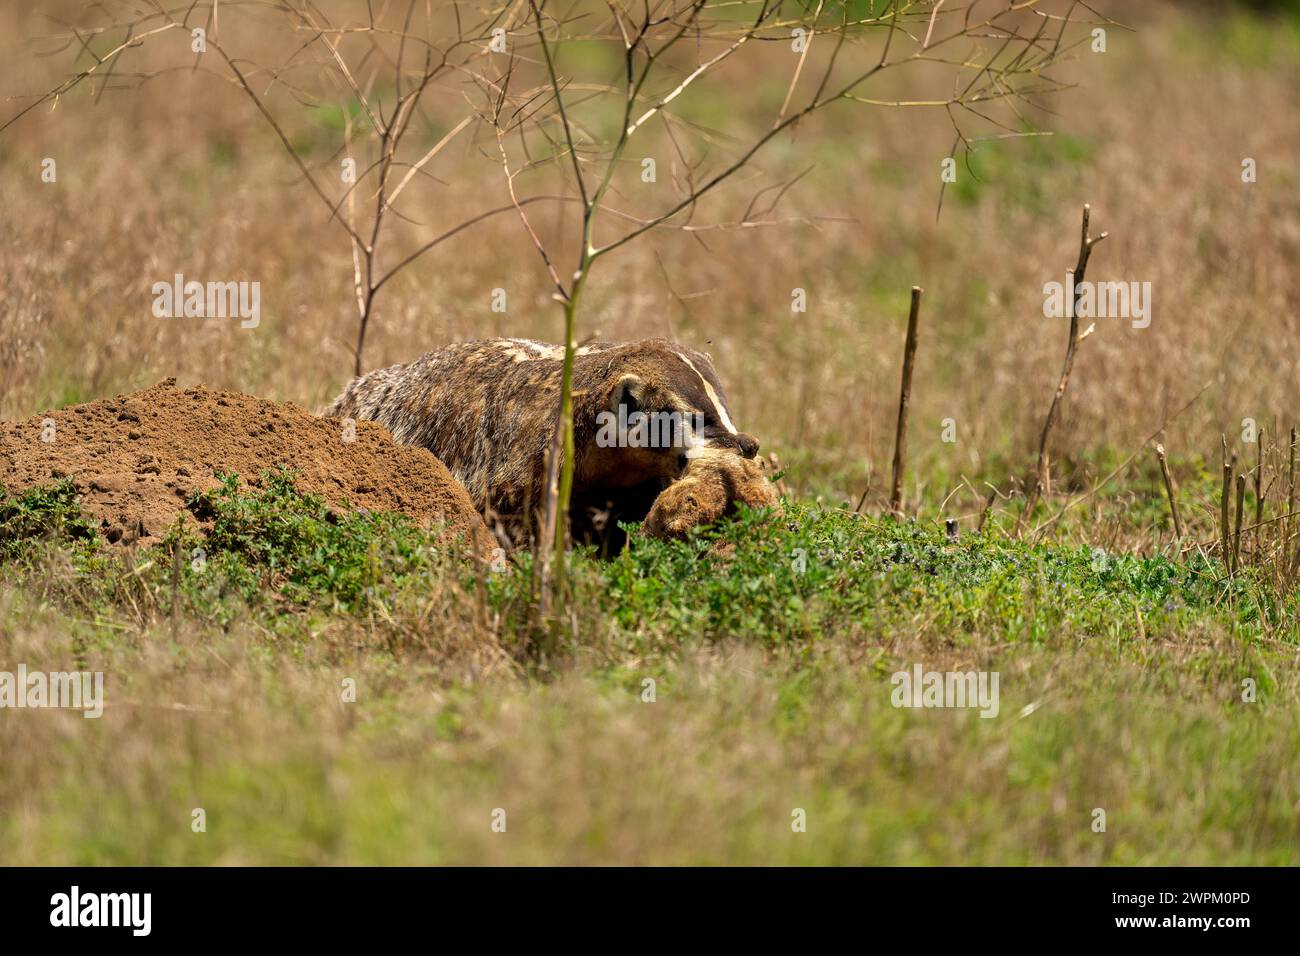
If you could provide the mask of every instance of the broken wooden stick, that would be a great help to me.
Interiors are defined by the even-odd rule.
[[[1295,508],[1295,472],[1297,437],[1297,428],[1293,425],[1290,432],[1290,445],[1288,479],[1288,501],[1286,515],[1282,533],[1283,539],[1283,569],[1289,569],[1291,562],[1290,547],[1292,520]]]
[[[1177,506],[1176,488],[1168,464],[1163,444],[1157,443],[1154,448],[1160,467],[1168,499],[1175,531],[1176,549],[1181,548],[1181,542],[1184,536],[1184,531]]]
[[[1231,570],[1234,575],[1239,566],[1244,497],[1246,478],[1244,474],[1238,474],[1236,478],[1236,492],[1235,525],[1233,537],[1233,544]]]
[[[899,517],[902,513],[904,476],[906,460],[906,435],[908,411],[917,340],[917,330],[922,289],[913,285],[905,345],[893,464],[890,506],[892,512]]]
[[[1232,489],[1232,478],[1236,463],[1235,452],[1229,457],[1225,436],[1221,436],[1222,448],[1222,480],[1220,514],[1220,545],[1221,557],[1226,569],[1231,573],[1230,520],[1230,504]]]
[[[1253,554],[1255,562],[1258,563],[1260,551],[1260,531],[1263,521],[1264,495],[1263,477],[1266,452],[1265,445],[1266,431],[1261,427],[1257,436],[1257,461],[1254,478],[1254,490],[1256,498],[1255,507],[1254,538]]]

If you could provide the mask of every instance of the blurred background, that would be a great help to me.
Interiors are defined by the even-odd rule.
[[[1091,202],[1093,231],[1111,234],[1094,254],[1088,278],[1152,283],[1151,327],[1103,318],[1081,348],[1054,448],[1061,480],[1079,485],[1125,455],[1205,386],[1204,395],[1165,430],[1170,454],[1195,469],[1246,416],[1285,429],[1297,418],[1300,220],[1300,3],[1138,3],[1098,2],[1096,13],[1110,18],[1104,54],[1076,45],[1052,74],[1072,88],[1038,98],[1021,127],[1054,135],[1003,139],[987,127],[940,202],[940,162],[952,153],[954,127],[944,110],[845,103],[821,111],[772,144],[696,212],[695,223],[736,221],[759,189],[797,179],[763,228],[656,231],[598,263],[579,323],[579,338],[672,337],[713,354],[738,423],[783,460],[791,490],[836,501],[885,492],[910,288],[925,287],[911,427],[913,498],[936,502],[966,478],[1000,485],[1031,474],[1041,420],[1060,371],[1067,324],[1042,316],[1043,286],[1075,264],[1081,205]],[[350,242],[304,181],[276,135],[211,52],[196,58],[179,32],[124,53],[106,86],[85,83],[0,132],[0,415],[12,418],[142,387],[167,376],[319,408],[349,380],[357,321]],[[431,251],[388,283],[376,299],[364,367],[401,362],[451,341],[501,335],[561,341],[563,320],[541,261],[516,215],[496,216]],[[113,23],[96,4],[6,2],[0,17],[0,123],[121,42],[121,29],[69,38],[71,25]],[[509,198],[492,130],[471,123],[409,185],[380,257],[390,265],[428,238]],[[770,121],[790,85],[791,51],[777,42],[733,58],[672,105],[680,127],[697,133],[684,155],[713,163]],[[253,82],[307,164],[343,197],[336,171],[354,109],[304,100],[287,80],[248,67]],[[261,282],[261,325],[153,318],[150,287],[180,271],[187,279]],[[646,137],[659,166],[656,184],[639,179],[644,148],[635,147],[615,179],[615,204],[648,212],[670,201],[684,165],[665,137]],[[244,64],[290,62],[295,38],[253,8],[228,9],[219,39]],[[441,78],[425,99],[409,148],[419,156],[473,111],[473,83]],[[863,94],[890,100],[922,95],[935,77],[887,72]],[[529,216],[544,238],[571,235],[576,212],[570,205],[536,205]],[[562,170],[543,163],[516,180],[523,195],[557,190]],[[619,57],[593,50],[574,52],[593,75],[618,73]],[[325,3],[333,23],[363,22],[365,4]],[[792,289],[807,290],[807,313],[791,313]],[[44,158],[57,160],[57,182],[41,181]],[[1243,159],[1256,160],[1257,182],[1242,183]],[[506,312],[491,309],[496,288],[508,291]],[[957,441],[942,441],[943,420],[954,419]]]

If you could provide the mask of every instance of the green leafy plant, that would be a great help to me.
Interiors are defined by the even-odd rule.
[[[29,488],[14,496],[0,495],[0,561],[11,561],[21,558],[30,551],[31,544],[37,540],[69,541],[82,548],[94,548],[99,542],[95,526],[81,515],[73,483],[65,479],[52,485]]]

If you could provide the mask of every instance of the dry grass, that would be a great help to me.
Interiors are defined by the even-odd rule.
[[[1106,319],[1082,349],[1055,448],[1062,469],[1080,467],[1089,450],[1131,449],[1205,384],[1211,388],[1164,436],[1173,459],[1205,454],[1245,416],[1287,424],[1298,416],[1297,378],[1285,369],[1286,345],[1297,333],[1300,180],[1291,163],[1300,129],[1291,101],[1297,70],[1295,33],[1224,26],[1143,4],[1109,11],[1136,21],[1133,35],[1112,28],[1107,54],[1077,53],[1066,74],[1080,88],[1054,98],[1042,124],[1070,138],[991,142],[974,160],[987,182],[950,191],[937,225],[938,167],[952,131],[941,113],[862,108],[822,115],[763,155],[751,175],[702,211],[700,221],[733,217],[756,188],[813,166],[777,214],[848,216],[855,221],[685,235],[671,230],[621,252],[614,267],[595,274],[584,328],[613,339],[668,334],[711,349],[728,384],[738,421],[795,466],[787,481],[797,490],[857,498],[869,461],[878,476],[887,460],[909,286],[925,285],[929,319],[918,358],[912,421],[914,474],[932,475],[926,498],[941,499],[959,472],[1000,482],[1025,470],[1063,351],[1064,323],[1041,317],[1042,287],[1072,262],[1079,205],[1092,202],[1096,227],[1112,233],[1093,263],[1094,278],[1150,280],[1155,321],[1143,331]],[[248,102],[214,78],[181,72],[132,91],[108,91],[97,105],[83,88],[0,137],[6,191],[0,266],[6,290],[0,321],[0,413],[9,416],[130,388],[170,375],[316,406],[346,380],[355,320],[347,237],[323,225],[323,213]],[[380,295],[368,365],[398,361],[451,340],[501,334],[557,339],[560,317],[530,242],[515,219],[506,215],[429,254]],[[432,170],[447,186],[421,181],[416,205],[424,225],[402,225],[411,242],[507,199],[498,170],[469,138],[454,142]],[[176,273],[262,281],[265,319],[255,331],[150,316],[149,285]],[[51,86],[67,58],[38,59],[16,38],[44,31],[38,10],[7,13],[1,89],[9,95]],[[727,74],[730,92],[688,110],[725,133],[754,104],[785,90],[771,50],[745,76]],[[42,185],[37,174],[44,155],[59,159],[59,183]],[[300,119],[297,132],[331,142],[342,134]],[[1240,183],[1242,156],[1259,161],[1260,182]],[[795,286],[809,290],[809,314],[789,313]],[[940,420],[957,419],[959,442],[940,442]],[[509,291],[508,314],[489,310],[495,287]],[[557,227],[566,210],[538,211],[539,228]],[[449,89],[445,128],[465,113]],[[311,155],[328,170],[334,144]],[[528,184],[541,191],[549,184],[543,169]]]

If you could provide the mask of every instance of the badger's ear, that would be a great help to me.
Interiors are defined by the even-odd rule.
[[[620,404],[626,406],[626,413],[630,414],[643,408],[641,400],[645,391],[645,383],[641,378],[633,374],[625,374],[618,379],[611,392],[609,406],[610,411],[617,415]]]

